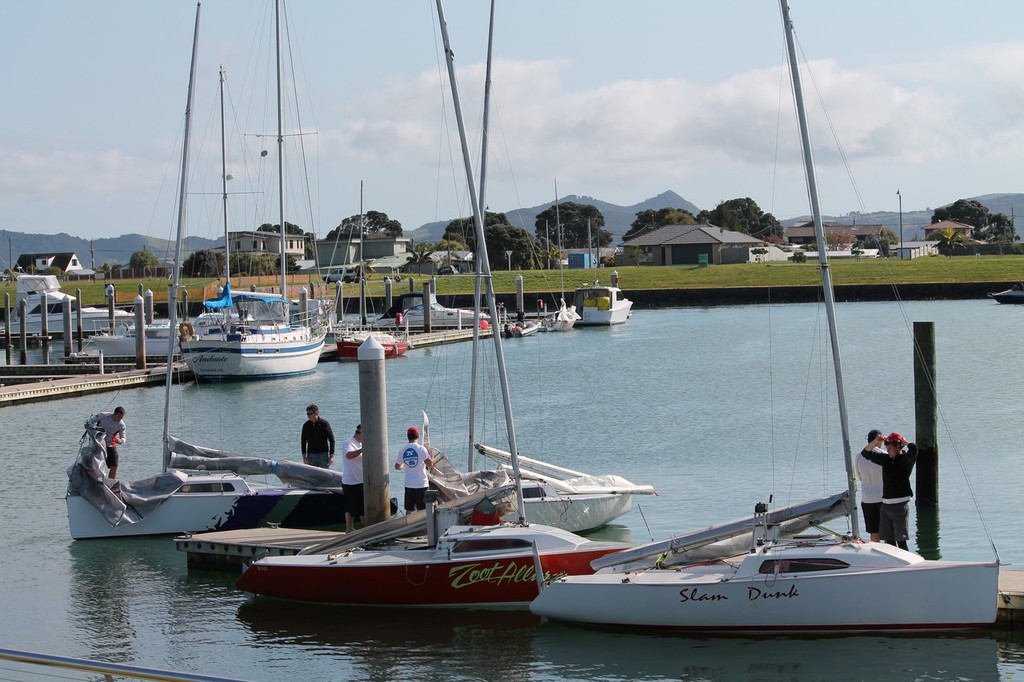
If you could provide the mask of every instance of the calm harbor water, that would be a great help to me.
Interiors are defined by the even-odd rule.
[[[542,622],[525,612],[329,608],[253,599],[233,588],[233,574],[189,571],[169,539],[73,542],[68,535],[64,505],[65,469],[75,456],[85,417],[120,404],[128,408],[129,443],[122,449],[122,477],[144,477],[158,468],[164,397],[162,389],[140,389],[5,408],[0,446],[7,457],[0,510],[7,546],[0,556],[0,646],[252,680],[307,679],[707,680],[930,679],[1024,679],[1024,635],[999,633],[926,637],[710,638],[605,633]],[[521,452],[591,473],[616,473],[658,487],[659,497],[643,499],[606,535],[643,541],[746,515],[763,499],[781,505],[836,491],[844,486],[831,362],[819,352],[828,342],[823,309],[815,304],[637,311],[626,326],[508,340],[505,346]],[[853,446],[858,448],[871,427],[914,435],[911,322],[935,321],[938,362],[940,473],[939,551],[945,559],[991,559],[994,549],[1005,564],[1024,568],[1024,543],[1018,530],[1020,406],[1024,375],[1014,360],[1024,326],[1024,307],[1001,306],[989,301],[842,304],[839,311]],[[356,364],[323,364],[311,375],[280,381],[174,387],[170,430],[188,441],[239,452],[296,459],[305,404],[316,401],[341,439],[359,422]],[[457,463],[466,463],[469,344],[415,350],[387,364],[390,443],[394,450],[406,427],[430,413],[431,441]],[[501,444],[503,419],[496,380],[488,379],[481,392],[477,434],[481,441]],[[490,377],[493,353],[488,341],[480,354]],[[30,675],[4,667],[6,680]]]

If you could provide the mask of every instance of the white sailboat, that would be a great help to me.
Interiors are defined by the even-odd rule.
[[[537,595],[541,578],[555,574],[589,572],[590,561],[622,548],[622,544],[589,540],[557,528],[525,524],[521,474],[517,458],[513,457],[514,481],[517,504],[517,523],[508,524],[474,525],[443,525],[436,516],[428,526],[428,546],[363,549],[348,546],[315,549],[292,557],[266,557],[249,565],[236,584],[239,588],[260,595],[304,601],[365,605],[524,606]],[[474,183],[442,4],[436,0],[472,206],[483,277],[487,284],[487,300],[493,319],[498,316],[483,231],[483,218]],[[517,452],[510,397],[500,334],[493,334],[511,453]]]
[[[185,327],[180,339],[182,357],[196,377],[208,380],[274,378],[304,373],[315,369],[321,357],[328,329],[326,316],[317,311],[311,314],[295,316],[291,314],[291,302],[287,295],[286,245],[288,236],[285,228],[283,106],[281,96],[282,60],[280,48],[280,25],[277,29],[277,115],[278,183],[281,281],[279,294],[231,291],[230,273],[220,296],[204,302],[208,311],[233,311],[225,319],[226,324],[219,328]],[[225,244],[227,249],[227,191],[224,187]],[[221,104],[222,150],[224,118],[222,71],[221,78]],[[226,250],[226,263],[230,270],[230,257]],[[222,182],[226,182],[226,167],[222,174]]]
[[[858,534],[853,469],[833,292],[826,253],[819,254],[834,363],[849,490],[846,505],[853,533],[845,537],[783,539],[780,524],[769,518],[766,505],[759,505],[755,519],[745,524],[754,537],[745,553],[689,563],[674,556],[676,547],[700,545],[700,540],[673,539],[594,562],[598,574],[562,578],[547,586],[530,607],[534,614],[560,620],[614,627],[687,631],[751,632],[807,631],[822,632],[907,631],[985,627],[995,621],[999,563],[995,562],[932,561],[891,545],[863,541]],[[818,243],[825,243],[813,164],[788,5],[780,1],[801,135],[808,189]],[[706,540],[717,535],[709,529]]]
[[[345,519],[341,495],[336,492],[288,487],[257,487],[238,474],[214,472],[221,467],[196,458],[190,467],[183,456],[217,457],[209,462],[226,462],[228,453],[191,446],[169,435],[172,371],[166,373],[162,473],[132,483],[106,478],[104,431],[95,424],[87,421],[78,456],[68,469],[69,482],[66,498],[70,535],[75,539],[123,537],[168,534],[195,531],[244,529],[262,526],[270,519],[285,526],[304,527],[339,524]],[[175,324],[187,193],[187,175],[200,12],[197,7],[184,131],[174,275],[169,291],[169,320],[172,330]],[[276,473],[280,479],[322,488],[340,488],[340,473],[290,462],[251,458],[234,463],[253,472]],[[171,368],[176,339],[173,335],[167,338],[167,366]]]

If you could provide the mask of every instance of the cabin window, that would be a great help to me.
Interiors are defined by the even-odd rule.
[[[762,563],[759,569],[759,574],[792,573],[839,570],[848,568],[849,564],[837,559],[813,558],[802,558],[800,559],[787,559],[769,560]]]
[[[460,541],[455,544],[452,549],[452,554],[462,553],[481,552],[506,551],[528,549],[532,547],[532,543],[527,540],[519,538],[483,538],[479,539],[469,539]]]
[[[183,493],[213,493],[234,492],[234,488],[230,483],[218,482],[213,482],[209,483],[200,483],[183,485],[178,492]]]
[[[545,497],[545,492],[542,486],[524,486],[522,490],[524,499],[537,498],[541,498]]]

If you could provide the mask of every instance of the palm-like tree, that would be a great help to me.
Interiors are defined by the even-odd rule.
[[[938,240],[937,239],[939,250],[945,250],[951,257],[953,249],[960,248],[967,249],[968,241],[963,233],[953,228],[945,228],[937,232]]]

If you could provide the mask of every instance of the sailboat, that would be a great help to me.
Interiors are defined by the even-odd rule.
[[[780,520],[771,518],[765,503],[756,505],[750,545],[745,553],[720,556],[695,563],[673,557],[676,547],[699,545],[697,537],[675,539],[598,560],[594,575],[565,577],[549,584],[531,606],[531,612],[551,619],[631,629],[655,629],[685,631],[750,632],[808,631],[813,632],[915,631],[983,627],[995,622],[999,563],[934,561],[894,546],[860,539],[855,505],[854,477],[833,291],[825,249],[819,255],[830,336],[849,489],[845,504],[853,532],[850,536],[783,539]],[[791,22],[787,0],[780,1],[817,242],[825,243]],[[716,533],[710,530],[701,532],[710,537]]]
[[[70,535],[77,539],[157,535],[196,531],[246,529],[264,525],[271,520],[289,528],[341,524],[344,518],[343,497],[329,488],[340,488],[340,473],[291,462],[251,458],[235,463],[256,472],[276,473],[280,479],[325,489],[316,490],[291,487],[257,487],[236,473],[214,471],[220,468],[208,462],[226,462],[228,453],[191,446],[169,435],[172,371],[166,371],[162,472],[146,479],[130,482],[106,478],[104,431],[91,420],[87,422],[77,458],[67,470],[69,481],[66,498]],[[169,290],[169,317],[171,329],[175,326],[188,182],[188,164],[200,14],[197,5],[183,143],[174,275]],[[172,368],[176,339],[174,334],[167,338],[167,368]],[[195,459],[192,468],[187,468],[182,456],[216,457],[209,460]]]
[[[561,227],[559,213],[557,182],[555,182],[556,231],[558,238],[560,289],[559,309],[541,320],[541,328],[545,331],[563,332],[572,330],[576,322],[581,319],[575,304],[567,307],[565,300],[564,287],[564,274],[562,252]]]
[[[235,584],[241,589],[260,595],[297,600],[341,604],[366,605],[525,606],[537,595],[541,579],[560,573],[577,574],[590,571],[590,561],[622,549],[623,543],[590,540],[557,528],[526,524],[519,459],[513,458],[517,513],[516,524],[457,525],[451,517],[436,516],[428,524],[428,543],[372,549],[349,547],[321,550],[289,557],[267,557],[250,564]],[[484,237],[483,220],[474,182],[449,41],[441,0],[436,0],[473,212],[483,280],[487,283],[487,300],[493,319],[498,316]],[[518,453],[500,333],[493,336],[511,451]]]
[[[276,41],[278,184],[280,243],[280,293],[232,292],[229,272],[221,295],[204,303],[208,311],[221,311],[225,313],[223,325],[205,328],[183,325],[180,343],[182,357],[197,378],[209,380],[268,378],[288,376],[313,371],[320,360],[328,329],[326,317],[318,312],[293,317],[287,291],[286,247],[288,238],[285,225],[283,105],[281,91],[282,72],[281,29],[278,24]],[[225,252],[226,267],[230,270],[227,233],[227,192],[224,188]],[[221,77],[221,106],[222,150],[224,133],[223,71]],[[225,167],[221,182],[226,182],[227,172]]]

